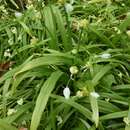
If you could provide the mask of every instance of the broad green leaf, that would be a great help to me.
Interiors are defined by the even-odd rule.
[[[30,70],[37,67],[48,65],[59,65],[70,64],[70,66],[73,62],[73,60],[69,58],[65,58],[64,56],[64,58],[59,56],[60,57],[56,56],[50,56],[52,55],[48,56],[47,56],[34,59],[31,61],[25,64],[21,70],[16,73],[16,75],[26,71],[29,70]]]
[[[58,8],[55,8],[56,21],[57,21],[58,28],[60,32],[62,39],[62,41],[65,51],[71,50],[72,48],[71,42],[70,44],[68,38],[67,40],[68,36],[67,38],[67,33],[64,26],[64,22],[61,14]]]
[[[30,130],[37,130],[38,126],[40,122],[41,117],[44,110],[48,101],[49,97],[55,86],[57,81],[60,77],[62,74],[62,72],[58,71],[54,72],[51,74],[51,75],[46,81],[42,87],[36,101],[36,103],[33,113],[31,123]]]
[[[57,36],[56,33],[57,35],[56,28],[56,22],[54,18],[55,16],[54,17],[54,13],[53,9],[54,11],[54,6],[48,6],[44,7],[44,10],[43,10],[45,22],[46,31],[48,38],[52,38],[51,39],[49,42],[49,46],[52,50],[53,49],[57,50],[59,48],[58,45],[59,47],[58,42]]]
[[[94,86],[96,86],[101,78],[111,69],[111,66],[109,65],[107,65],[103,67],[94,77],[92,81]]]
[[[95,28],[91,26],[91,27],[88,28],[93,32],[101,39],[103,43],[107,44],[109,46],[114,47],[114,46],[110,40],[104,35]]]
[[[113,90],[121,90],[130,89],[130,84],[120,84],[122,85],[117,85],[113,87]]]
[[[113,119],[122,118],[126,116],[127,116],[128,111],[119,111],[121,112],[116,112],[105,115],[101,116],[100,119],[101,120],[106,120]]]
[[[45,68],[39,69],[41,68],[34,70],[36,71],[29,71],[21,74],[15,77],[15,79],[13,81],[11,89],[12,89],[12,93],[13,95],[16,91],[17,87],[21,82],[27,78],[32,77],[39,77],[48,76],[52,71],[47,68],[43,67]]]
[[[109,113],[116,112],[122,110],[120,108],[113,104],[108,101],[102,100],[98,100],[99,110],[106,113],[106,112]]]

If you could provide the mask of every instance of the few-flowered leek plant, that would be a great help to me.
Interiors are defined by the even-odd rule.
[[[30,130],[130,130],[130,112],[129,108],[130,86],[130,0],[48,0],[0,0],[0,84],[0,130],[21,130],[25,129]],[[23,11],[21,8],[17,8],[17,4],[23,6]],[[14,64],[10,67],[13,62]]]

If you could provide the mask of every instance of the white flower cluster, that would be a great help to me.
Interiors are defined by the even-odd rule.
[[[8,58],[12,57],[11,52],[10,54],[10,49],[6,49],[8,50],[5,50],[4,55],[4,57],[10,57]]]
[[[9,116],[17,112],[17,110],[12,108],[10,109],[8,109],[7,114]]]
[[[70,0],[70,3],[66,3],[65,6],[66,11],[67,13],[71,13],[74,9],[73,5],[72,5],[74,2],[74,0]]]

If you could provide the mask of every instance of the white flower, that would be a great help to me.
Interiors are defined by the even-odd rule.
[[[129,121],[128,117],[124,117],[123,121],[128,125],[130,125],[130,119]]]
[[[121,79],[122,77],[123,76],[121,72],[119,72],[118,75]]]
[[[127,16],[130,16],[130,12],[127,12]]]
[[[78,92],[77,90],[76,96],[79,97],[83,97],[84,96],[84,92],[79,90]]]
[[[87,19],[81,19],[79,22],[79,26],[82,28],[86,28],[89,23]]]
[[[23,105],[23,98],[19,98],[21,99],[17,100],[17,104],[19,105]]]
[[[38,40],[36,37],[32,37],[31,41],[30,39],[30,44],[34,45],[35,44],[39,41]]]
[[[65,99],[69,99],[70,97],[70,90],[68,87],[64,88],[63,93],[63,94],[65,98]]]
[[[74,49],[70,52],[73,54],[77,54],[77,49]]]
[[[10,49],[6,49],[8,50],[5,50],[4,55],[4,57],[11,57]]]
[[[108,53],[104,53],[104,54],[98,56],[105,59],[107,59],[111,57],[111,54]]]
[[[117,34],[121,34],[121,31],[119,30],[118,29]]]
[[[15,17],[21,17],[22,15],[23,14],[19,12],[15,12]]]
[[[77,74],[78,73],[78,69],[77,66],[71,66],[69,70],[70,70],[71,74]]]
[[[57,125],[58,125],[62,124],[63,120],[62,117],[57,115],[56,117],[58,122]]]
[[[124,2],[123,4],[122,2],[121,6],[125,6]]]
[[[91,92],[90,95],[95,98],[97,98],[101,96],[99,94],[95,92]]]
[[[30,4],[26,5],[26,6],[28,10],[33,9],[34,9],[34,8],[33,4]]]
[[[28,123],[24,120],[20,123],[24,126],[28,125],[26,124]]]
[[[72,12],[74,8],[73,7],[71,4],[67,3],[65,5],[66,12],[68,13]]]
[[[105,101],[109,102],[110,100],[110,98],[105,98]]]
[[[126,33],[130,38],[130,31],[129,29]]]
[[[8,109],[7,115],[9,116],[17,112],[17,110],[15,109]]]

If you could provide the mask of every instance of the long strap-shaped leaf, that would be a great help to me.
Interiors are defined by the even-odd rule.
[[[54,72],[51,74],[51,75],[46,81],[41,89],[40,93],[39,93],[36,103],[36,107],[35,105],[34,111],[32,116],[31,127],[30,125],[30,130],[37,130],[38,126],[39,125],[42,114],[46,106],[48,100],[51,93],[54,88],[57,81],[60,77],[62,74],[62,72],[58,71]]]
[[[34,59],[26,64],[20,71],[15,74],[16,75],[20,74],[21,73],[32,69],[40,66],[49,65],[53,65],[51,64],[56,65],[71,64],[73,63],[72,59],[67,58],[58,56],[46,56],[42,57]]]
[[[68,51],[72,49],[72,45],[67,38],[68,38],[66,30],[65,31],[64,21],[60,11],[58,8],[54,8],[55,10],[56,19],[58,28],[62,39],[63,44],[65,51]]]
[[[53,6],[46,6],[44,9],[44,14],[45,24],[47,32],[47,37],[51,38],[51,40],[49,42],[49,46],[52,50],[53,49],[57,50],[58,48],[58,43],[57,45],[58,41],[56,34],[57,34],[56,31],[56,22],[54,18],[53,10]]]

